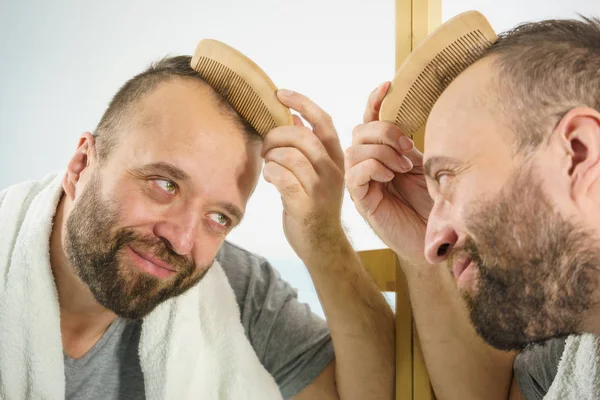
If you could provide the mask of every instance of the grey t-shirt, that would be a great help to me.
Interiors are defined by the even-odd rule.
[[[535,344],[528,347],[518,354],[514,363],[514,373],[519,389],[527,400],[542,400],[547,393],[557,373],[559,363],[565,348],[565,338],[549,340],[541,344]]]
[[[295,289],[285,282],[267,261],[226,241],[222,247],[217,257],[234,291],[241,313],[241,322],[248,338],[264,367],[273,376],[285,398],[291,398],[313,381],[334,358],[333,348],[326,322],[311,312],[308,306],[299,302]],[[123,399],[131,400],[144,399],[144,383],[138,355],[138,347],[141,330],[141,321],[131,321],[118,318],[113,322],[101,338],[84,357],[74,360],[65,355],[66,399]]]

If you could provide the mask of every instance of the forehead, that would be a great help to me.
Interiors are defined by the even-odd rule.
[[[486,58],[475,63],[456,78],[442,94],[434,106],[427,122],[425,137],[425,160],[435,157],[450,157],[462,160],[467,160],[492,150],[509,147],[513,136],[507,125],[496,110],[499,96],[497,92],[496,71],[492,64],[492,60]]]
[[[222,183],[218,187],[238,185],[255,177],[248,174],[255,172],[255,165],[260,162],[259,146],[247,139],[247,135],[231,114],[218,102],[211,88],[201,82],[190,79],[175,79],[163,83],[141,99],[135,107],[131,121],[121,134],[116,154],[120,162],[127,166],[159,162],[171,163],[184,171],[194,180],[201,181],[208,188],[212,175]]]
[[[189,78],[176,78],[169,81],[163,82],[137,102],[132,113],[132,121],[139,135],[131,135],[131,139],[141,139],[145,141],[163,141],[171,139],[192,139],[201,137],[200,133],[211,132],[227,132],[244,134],[241,127],[236,123],[231,112],[222,105],[213,89],[201,81]],[[170,141],[177,144],[179,141]]]

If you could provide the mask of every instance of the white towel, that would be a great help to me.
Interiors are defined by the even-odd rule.
[[[544,400],[595,400],[600,399],[600,370],[599,366],[600,336],[592,334],[570,335],[566,340],[564,351],[558,366],[557,374]]]
[[[65,393],[64,365],[57,291],[50,266],[49,242],[54,214],[62,192],[60,176],[52,175],[39,182],[29,182],[12,187],[0,193],[0,399],[14,400],[29,399],[64,399]],[[184,294],[161,304],[144,319],[139,349],[140,361],[145,380],[146,398],[150,400],[177,399],[281,399],[281,394],[272,376],[264,369],[245,335],[233,291],[220,265],[215,263],[199,284]]]

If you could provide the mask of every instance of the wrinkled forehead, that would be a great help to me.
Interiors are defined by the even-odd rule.
[[[482,146],[488,146],[499,141],[506,145],[506,136],[510,133],[498,112],[498,86],[497,71],[490,58],[484,58],[474,64],[457,77],[442,94],[432,109],[427,122],[425,136],[425,159],[435,156],[463,157],[467,154]]]
[[[192,80],[177,79],[162,84],[142,99],[136,107],[135,116],[127,126],[118,146],[118,163],[123,167],[161,162],[169,163],[186,172],[197,184],[208,183],[209,176],[214,176],[216,180],[220,179],[223,185],[244,186],[253,186],[257,165],[260,165],[260,142],[249,140],[243,126],[224,110],[206,84]]]

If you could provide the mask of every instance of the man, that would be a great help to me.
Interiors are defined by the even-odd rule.
[[[127,82],[114,97],[94,133],[84,133],[63,175],[12,187],[0,193],[2,304],[0,308],[0,398],[59,398],[63,392],[68,399],[217,398],[271,398],[271,380],[286,399],[391,399],[393,395],[394,361],[393,314],[378,289],[365,272],[344,233],[340,219],[343,188],[343,154],[331,118],[305,96],[289,91],[277,92],[282,103],[299,112],[314,128],[304,127],[296,115],[295,125],[276,128],[262,138],[190,67],[190,56],[166,58]],[[328,320],[327,325],[297,301],[295,292],[264,259],[224,241],[228,233],[241,222],[248,199],[260,175],[264,157],[264,177],[280,191],[284,207],[283,223],[287,238],[311,274]]]
[[[553,381],[565,345],[564,336],[581,332],[600,333],[599,284],[600,249],[598,245],[600,184],[600,20],[561,20],[526,24],[502,35],[483,57],[455,79],[437,101],[427,121],[424,157],[394,124],[377,121],[378,110],[389,84],[384,84],[371,95],[363,123],[355,129],[352,147],[346,152],[347,186],[358,209],[389,247],[396,251],[406,273],[419,336],[437,398],[450,399],[534,399],[543,398]],[[519,354],[512,373],[515,351],[548,339],[546,345],[535,346]],[[456,286],[468,305],[463,308]]]

